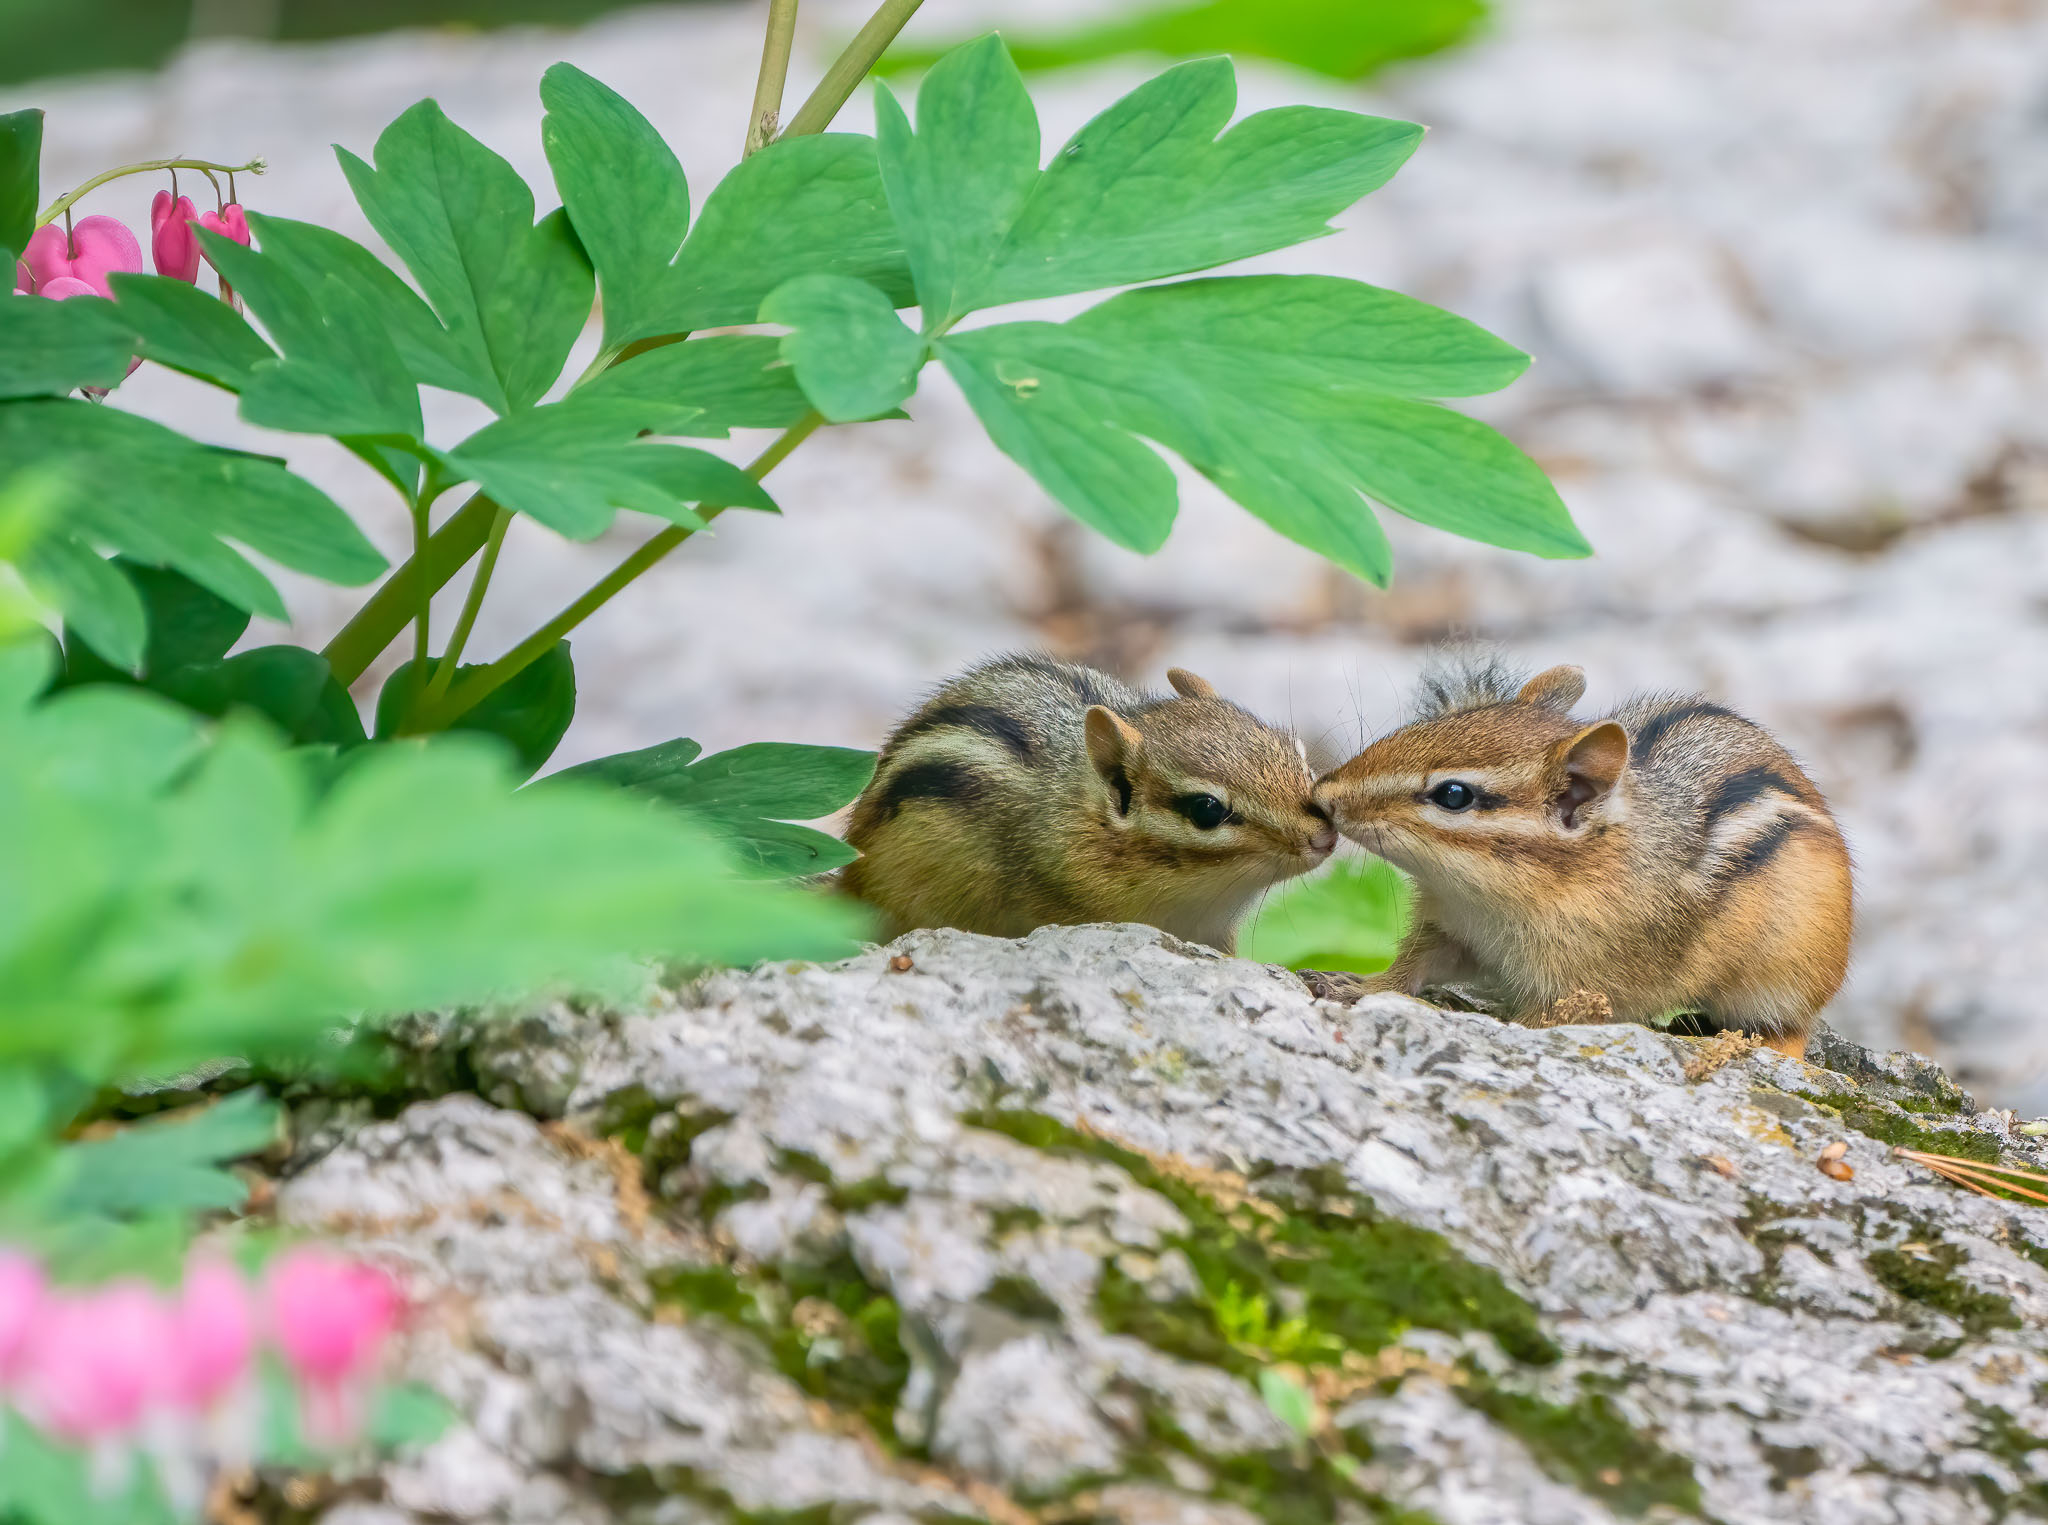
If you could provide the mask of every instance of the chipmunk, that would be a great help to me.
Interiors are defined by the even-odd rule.
[[[1176,698],[1141,693],[1098,671],[1033,655],[1012,655],[978,665],[943,685],[887,742],[870,785],[855,803],[846,840],[863,854],[843,871],[841,887],[884,913],[890,934],[931,925],[1013,937],[1049,924],[1134,920],[1231,952],[1237,919],[1260,891],[1321,864],[1338,842],[1335,828],[1311,798],[1313,778],[1300,743],[1223,698],[1203,679],[1176,668],[1167,673]]]
[[[1846,845],[1822,795],[1785,750],[1758,726],[1699,696],[1649,695],[1589,724],[1570,715],[1586,686],[1580,669],[1558,666],[1523,682],[1492,662],[1432,674],[1417,718],[1318,780],[1314,795],[1343,833],[1414,876],[1414,922],[1392,966],[1364,987],[1418,993],[1424,986],[1462,980],[1497,986],[1521,1021],[1610,1007],[1614,1021],[1696,1012],[1799,1058],[1818,1014],[1845,978],[1852,919],[1851,869]]]

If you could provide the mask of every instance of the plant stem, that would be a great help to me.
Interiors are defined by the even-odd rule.
[[[823,132],[918,8],[923,0],[883,0],[875,12],[832,65],[782,133],[783,138]]]
[[[494,662],[456,683],[440,702],[424,705],[402,734],[412,734],[443,729],[532,664],[604,604],[695,533],[689,528],[673,525],[650,538],[537,631]],[[824,422],[822,416],[814,410],[790,428],[746,468],[748,475],[760,481]],[[699,517],[707,522],[719,516],[730,505],[705,505],[698,508]]]
[[[88,193],[102,185],[126,176],[179,169],[193,169],[210,174],[214,172],[262,174],[267,166],[262,158],[234,166],[203,160],[175,158],[141,162],[118,167],[104,172],[58,198],[36,219],[37,229],[54,221]]]
[[[749,156],[776,137],[799,0],[771,0],[761,63],[743,155]]]
[[[479,565],[468,590],[464,605],[447,647],[424,694],[424,702],[432,702],[446,692],[457,670],[460,659],[478,614],[512,517],[511,511],[500,507],[492,523]]]
[[[345,687],[353,684],[407,623],[424,587],[429,597],[454,576],[485,544],[499,506],[480,492],[459,509],[427,540],[424,555],[416,555],[393,572],[321,652],[337,680]]]
[[[413,683],[417,684],[425,678],[429,647],[431,601],[435,590],[422,585],[416,592]],[[414,500],[411,506],[414,540],[413,561],[422,560],[431,534],[430,511],[427,499],[422,495]]]

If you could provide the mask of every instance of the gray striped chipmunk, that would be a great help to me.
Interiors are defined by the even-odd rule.
[[[1230,952],[1238,919],[1254,898],[1272,885],[1320,865],[1337,843],[1336,831],[1311,796],[1313,778],[1299,742],[1221,697],[1204,680],[1176,668],[1168,673],[1174,696],[1145,694],[1092,669],[1026,653],[988,661],[948,681],[886,742],[871,784],[855,804],[846,838],[863,856],[842,871],[841,888],[883,912],[886,935],[938,926],[1017,937],[1044,925],[1133,920]]]
[[[1697,695],[1637,697],[1608,717],[1585,722],[1570,715],[1586,686],[1580,669],[1557,666],[1522,683],[1494,662],[1473,662],[1426,678],[1419,716],[1317,781],[1315,797],[1343,833],[1414,876],[1415,921],[1390,969],[1363,982],[1325,975],[1310,983],[1331,994],[1371,989],[1406,991],[1465,980],[1499,989],[1518,1020],[1531,1021],[1604,996],[1615,1020],[1641,1021],[1677,1012],[1699,1013],[1796,1057],[1845,976],[1852,922],[1851,868],[1845,842],[1820,792],[1785,750],[1760,727]]]

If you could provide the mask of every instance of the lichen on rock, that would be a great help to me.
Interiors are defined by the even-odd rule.
[[[496,1095],[550,1120],[459,1094],[357,1128],[277,1192],[286,1221],[338,1233],[398,1268],[424,1302],[408,1361],[463,1417],[426,1452],[347,1481],[332,1521],[994,1520],[1174,1522],[1744,1520],[1973,1522],[2038,1510],[2048,1480],[2048,1211],[1974,1197],[1892,1157],[1864,1113],[2038,1163],[2033,1144],[1922,1065],[1826,1040],[1808,1065],[1756,1048],[1696,1066],[1700,1041],[1622,1026],[1525,1029],[1395,996],[1318,1003],[1294,976],[1131,927],[1077,927],[1010,941],[931,931],[837,964],[711,974],[633,1014],[558,1012],[467,1063]],[[1848,1180],[1816,1167],[1841,1142]]]

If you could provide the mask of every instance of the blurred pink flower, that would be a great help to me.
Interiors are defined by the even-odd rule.
[[[53,223],[40,228],[30,238],[20,260],[32,280],[34,293],[59,299],[81,294],[111,297],[109,278],[113,273],[142,273],[141,250],[133,234],[115,218],[93,215],[77,221],[67,244],[65,230]]]
[[[217,213],[204,213],[198,220],[202,229],[222,236],[244,246],[250,245],[251,234],[243,207],[239,204],[230,202]],[[222,298],[238,311],[242,308],[227,278],[215,264]],[[210,253],[206,254],[207,262],[213,264]],[[201,253],[206,253],[202,242]]]
[[[14,295],[34,295],[34,279],[26,263],[17,259],[15,265],[16,279]]]
[[[45,1277],[39,1263],[18,1252],[0,1249],[0,1389],[10,1385],[21,1363],[31,1333],[44,1310]]]
[[[271,1265],[268,1278],[270,1333],[301,1385],[307,1437],[319,1443],[335,1443],[351,1439],[360,1426],[362,1399],[380,1361],[386,1340],[398,1325],[402,1304],[397,1288],[383,1272],[310,1244],[288,1251]]]
[[[151,208],[152,256],[157,273],[190,283],[195,282],[200,263],[199,243],[191,225],[198,217],[191,198],[159,190],[153,199]]]
[[[256,1313],[251,1288],[239,1272],[223,1261],[199,1257],[188,1267],[182,1292],[170,1315],[169,1348],[165,1353],[164,1394],[172,1404],[195,1411],[211,1408],[242,1380],[248,1369],[256,1335]]]
[[[117,1280],[83,1295],[55,1295],[47,1299],[28,1341],[19,1384],[20,1406],[31,1421],[58,1437],[75,1441],[98,1441],[122,1435],[134,1430],[157,1393],[169,1333],[170,1314],[162,1299],[147,1284]]]

